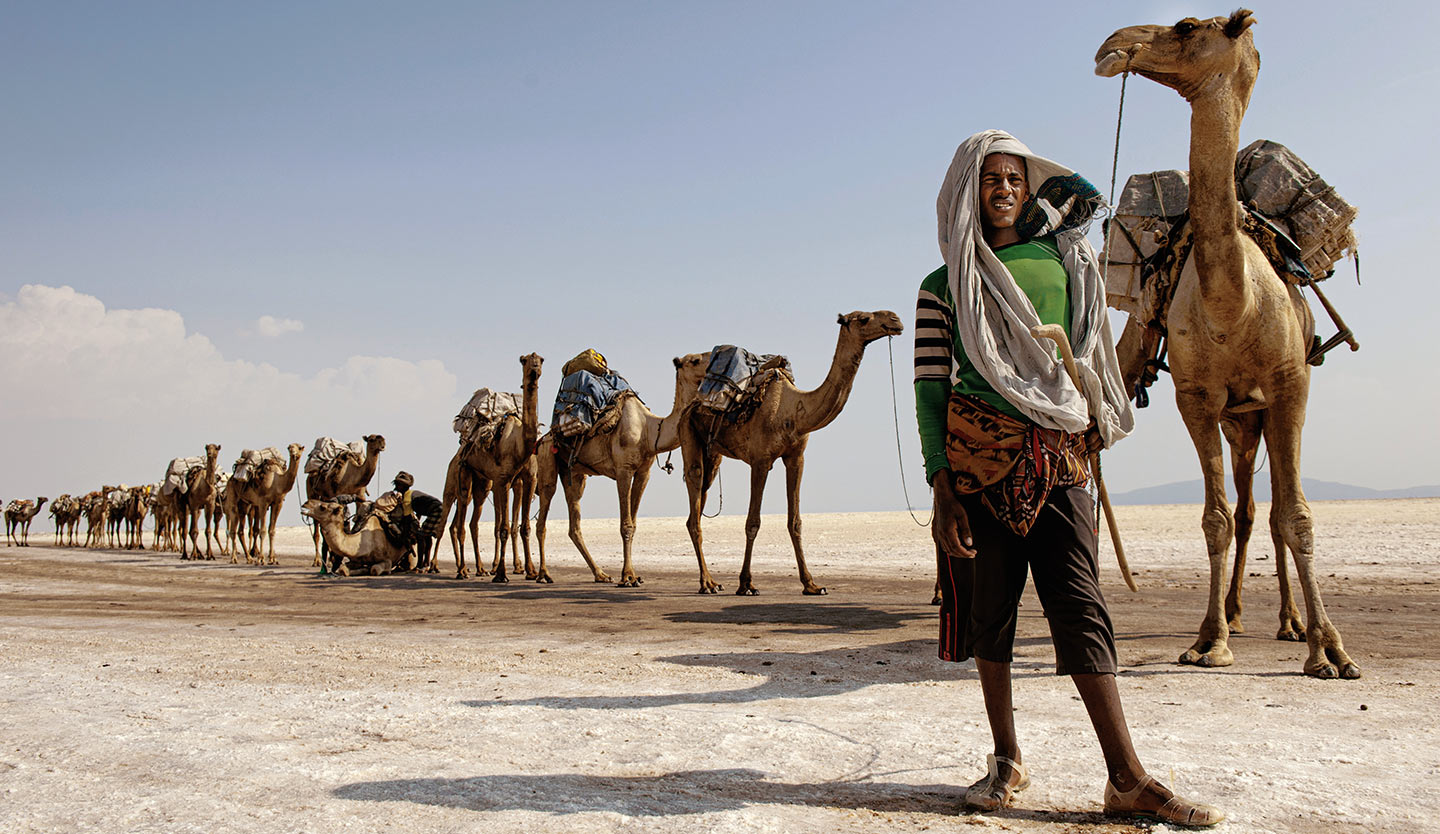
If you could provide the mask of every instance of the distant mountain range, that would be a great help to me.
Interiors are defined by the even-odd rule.
[[[1346,500],[1369,499],[1420,498],[1440,497],[1440,485],[1419,486],[1400,489],[1380,490],[1340,483],[1303,478],[1302,485],[1307,500]],[[1110,495],[1113,504],[1171,504],[1204,503],[1203,481],[1197,479],[1136,489]],[[1268,473],[1263,473],[1256,479],[1255,494],[1256,501],[1269,501],[1271,497]],[[1227,493],[1231,502],[1235,500],[1233,484],[1227,479]]]

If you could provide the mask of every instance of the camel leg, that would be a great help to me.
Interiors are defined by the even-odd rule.
[[[1228,624],[1223,616],[1222,591],[1229,546],[1234,534],[1234,522],[1225,495],[1223,452],[1218,423],[1219,403],[1212,403],[1203,392],[1176,391],[1177,404],[1200,460],[1205,490],[1205,502],[1202,517],[1202,524],[1210,565],[1210,578],[1207,608],[1196,642],[1178,658],[1180,663],[1210,667],[1227,666],[1233,664],[1233,655],[1228,645]]]
[[[508,484],[497,482],[493,483],[492,492],[494,523],[495,557],[493,566],[494,572],[491,583],[508,583],[505,559],[505,549],[509,533],[510,509],[509,504],[511,491]],[[479,556],[477,551],[477,561]]]
[[[468,531],[470,536],[471,548],[475,555],[477,577],[489,575],[484,567],[479,546],[479,533],[481,518],[485,497],[490,491],[489,481],[483,481],[472,486],[472,511],[468,523]]]
[[[554,583],[548,573],[545,548],[548,514],[558,484],[558,473],[554,470],[553,455],[548,454],[541,458],[537,490],[539,504],[537,512],[536,535],[539,562],[536,582]]]
[[[1301,430],[1307,391],[1302,387],[1298,396],[1286,399],[1272,406],[1272,419],[1265,425],[1265,440],[1270,451],[1273,511],[1278,513],[1278,528],[1286,546],[1293,555],[1306,609],[1306,636],[1310,654],[1304,665],[1305,673],[1314,677],[1355,679],[1361,676],[1361,669],[1346,653],[1339,633],[1326,614],[1313,564],[1313,517],[1303,494],[1300,469]]]
[[[745,532],[746,541],[744,556],[736,595],[758,595],[758,589],[753,585],[751,569],[754,542],[761,527],[761,507],[764,489],[773,460],[763,464],[757,463],[751,465],[751,474],[750,497]]]
[[[1279,526],[1280,514],[1273,503],[1269,517],[1272,541],[1276,555],[1276,572],[1280,595],[1279,618],[1280,624],[1276,636],[1277,640],[1302,643],[1305,639],[1305,627],[1295,603],[1289,576],[1286,543]]]
[[[524,549],[524,573],[527,580],[538,580],[539,576],[538,571],[532,559],[531,544],[530,507],[534,497],[535,489],[534,479],[525,473],[516,498],[517,504],[516,510],[519,520],[519,539]],[[515,545],[512,538],[512,550]]]
[[[567,508],[569,537],[592,571],[593,580],[597,583],[609,583],[613,579],[599,567],[588,549],[581,530],[581,514],[580,503],[587,484],[587,477],[572,471],[561,476]]]
[[[314,549],[315,555],[312,563],[312,567],[319,567],[322,565],[321,546],[321,535],[317,524],[312,526],[312,537],[314,545]]]
[[[211,530],[213,526],[213,510],[207,506],[202,508],[204,515],[203,523],[206,542],[206,560],[214,560],[214,556],[212,548],[212,543]],[[197,511],[197,520],[201,512]]]
[[[643,583],[643,579],[634,572],[632,559],[633,541],[637,526],[638,507],[652,471],[648,464],[632,473],[619,472],[621,481],[629,479],[631,483],[628,499],[622,493],[620,500],[623,559],[620,587],[637,587]]]
[[[723,589],[722,585],[714,581],[708,569],[703,553],[703,536],[700,522],[707,492],[720,464],[719,456],[708,457],[703,455],[695,442],[682,443],[682,456],[685,468],[684,472],[689,504],[686,526],[698,561],[700,586],[699,594],[714,594]]]
[[[278,518],[278,514],[281,505],[278,502],[270,506],[269,511],[268,534],[269,541],[268,546],[268,565],[278,565],[274,550],[274,543]]]
[[[1222,429],[1231,449],[1231,465],[1237,496],[1234,515],[1235,529],[1235,556],[1229,589],[1225,602],[1225,614],[1230,633],[1244,633],[1241,617],[1243,606],[1242,594],[1249,542],[1255,518],[1255,506],[1253,488],[1254,472],[1264,412],[1251,412],[1222,420]]]
[[[799,491],[804,465],[803,451],[783,458],[786,470],[787,512],[788,530],[796,558],[804,595],[827,595],[826,588],[815,583],[804,558],[801,535],[802,525],[799,507]]]

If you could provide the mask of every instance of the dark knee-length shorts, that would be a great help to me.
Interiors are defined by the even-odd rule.
[[[992,662],[1011,663],[1019,602],[1030,572],[1034,576],[1036,591],[1049,624],[1055,650],[1057,674],[1114,673],[1117,667],[1113,625],[1098,584],[1097,537],[1094,525],[1094,501],[1084,486],[1054,488],[1028,536],[1020,537],[986,510],[978,494],[959,497],[968,517],[977,556],[973,559],[951,558],[936,550],[942,595],[939,655],[942,660],[960,662],[973,656]]]

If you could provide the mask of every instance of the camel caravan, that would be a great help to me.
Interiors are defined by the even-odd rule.
[[[1105,226],[1106,302],[1130,316],[1116,347],[1127,390],[1140,408],[1148,403],[1146,388],[1165,370],[1174,378],[1177,405],[1201,463],[1206,493],[1202,527],[1211,576],[1208,606],[1198,637],[1179,662],[1211,667],[1232,664],[1229,634],[1242,631],[1242,583],[1255,513],[1253,478],[1260,441],[1267,445],[1274,498],[1269,521],[1281,594],[1277,639],[1308,642],[1304,672],[1324,679],[1361,675],[1324,610],[1314,564],[1312,517],[1301,489],[1300,442],[1312,369],[1338,344],[1359,345],[1318,286],[1344,255],[1355,253],[1354,210],[1290,148],[1264,139],[1240,150],[1238,133],[1260,68],[1249,11],[1224,17],[1121,29],[1105,40],[1095,56],[1095,73],[1106,78],[1132,72],[1178,91],[1192,109],[1189,168],[1132,175]],[[697,563],[700,594],[722,591],[706,564],[702,528],[706,501],[723,457],[748,463],[751,473],[744,550],[735,593],[757,594],[751,565],[764,490],[774,462],[784,463],[788,530],[804,595],[825,594],[805,563],[799,498],[808,436],[833,422],[845,408],[868,343],[905,331],[899,315],[883,310],[841,314],[833,361],[818,387],[800,390],[787,359],[726,345],[674,358],[673,404],[659,416],[598,351],[585,350],[564,365],[548,433],[539,431],[539,384],[544,360],[533,352],[520,357],[520,392],[478,388],[452,422],[458,440],[438,499],[401,484],[370,501],[368,491],[386,442],[376,433],[349,444],[321,436],[306,457],[303,515],[313,527],[314,566],[339,576],[414,571],[439,572],[438,544],[447,524],[457,578],[516,575],[549,584],[546,524],[558,488],[563,493],[569,538],[597,582],[635,588],[644,581],[631,557],[640,503],[659,457],[679,451],[688,504],[686,526]],[[144,549],[141,528],[153,516],[153,549],[175,551],[184,559],[214,559],[216,550],[234,563],[275,565],[275,521],[301,470],[302,444],[244,450],[227,473],[219,465],[219,444],[208,444],[203,455],[174,458],[156,484],[107,486],[81,496],[61,495],[51,506],[56,545]],[[622,562],[616,578],[599,566],[581,533],[580,501],[591,476],[615,481]],[[7,545],[27,546],[30,523],[48,499],[5,504]],[[487,561],[479,546],[480,511],[487,495],[493,508],[493,549]],[[1229,444],[1238,501],[1233,513],[1225,497],[1222,439]],[[1305,294],[1314,294],[1338,332],[1322,341]],[[1303,620],[1292,595],[1287,569],[1293,559],[1306,608]],[[1223,578],[1233,540],[1236,555],[1227,594]],[[538,497],[535,549],[532,554],[530,507]],[[474,560],[466,559],[466,528]]]

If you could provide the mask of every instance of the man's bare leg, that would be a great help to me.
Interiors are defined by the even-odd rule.
[[[1015,728],[1011,678],[1011,664],[984,660],[977,657],[975,661],[994,742],[994,755],[1023,764]],[[1003,763],[998,763],[998,774],[1003,780],[1010,781],[1016,778],[1011,768]]]

